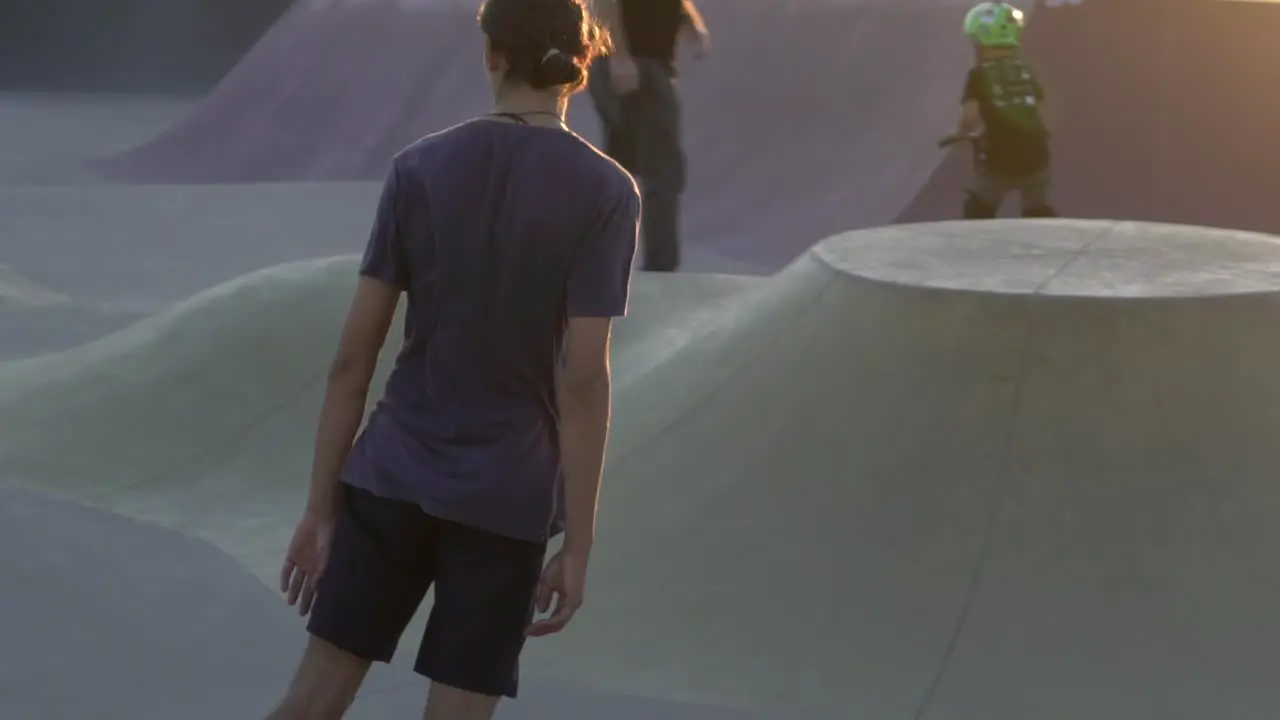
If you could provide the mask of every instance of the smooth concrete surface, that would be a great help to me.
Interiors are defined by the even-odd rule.
[[[621,385],[589,605],[565,636],[529,646],[530,681],[770,713],[775,717],[964,718],[1088,717],[1251,718],[1280,709],[1279,571],[1270,558],[1280,535],[1273,475],[1280,449],[1269,437],[1280,416],[1280,331],[1272,320],[1280,281],[1280,240],[1245,233],[1109,222],[1001,222],[876,229],[832,238],[773,278],[736,283],[713,277],[693,293],[722,308],[707,318],[654,311],[614,359],[624,377],[630,357],[659,356]],[[352,257],[271,268],[213,289],[117,335],[58,355],[0,366],[0,475],[15,487],[49,493],[205,539],[269,583],[301,502],[322,373],[350,289]]]
[[[10,2],[0,5],[0,88],[7,90],[62,91],[203,93],[211,89],[287,8],[293,0],[41,0],[37,2]]]
[[[984,224],[979,233],[970,222],[948,222],[931,226],[901,225],[854,233],[819,246],[816,251],[831,267],[874,281],[947,290],[1086,298],[1167,298],[1269,293],[1277,289],[1280,267],[1276,236],[1243,231],[1202,229],[1176,225],[1110,221],[1085,223],[1069,220],[1045,220],[1027,224],[1002,221]]]
[[[122,151],[157,133],[188,112],[197,100],[184,97],[75,93],[24,93],[0,92],[0,185],[40,186],[98,182],[98,176],[85,167],[85,160],[98,155]]]
[[[208,544],[160,528],[24,491],[0,487],[0,572],[8,584],[0,597],[0,615],[21,620],[0,625],[0,716],[17,720],[122,720],[163,719],[218,720],[263,717],[278,699],[305,642],[300,619],[228,557]],[[519,701],[500,708],[497,720],[557,720],[568,717],[619,720],[761,720],[759,716],[724,709],[605,694],[562,684],[526,683]],[[379,666],[372,672],[349,717],[356,720],[421,717],[426,683],[407,668]]]

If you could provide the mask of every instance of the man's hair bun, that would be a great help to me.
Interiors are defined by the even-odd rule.
[[[585,70],[575,58],[553,47],[543,57],[538,66],[531,74],[530,85],[536,89],[543,89],[562,85],[579,86],[585,79]]]
[[[612,47],[608,32],[592,17],[583,0],[485,0],[479,14],[480,27],[489,39],[491,48],[503,55],[509,66],[508,79],[522,81],[539,90],[562,86],[574,91],[580,89],[586,82],[589,67],[596,58],[609,53]]]

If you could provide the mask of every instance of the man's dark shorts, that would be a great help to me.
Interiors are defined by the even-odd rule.
[[[343,483],[343,511],[336,529],[327,569],[320,583],[307,630],[313,635],[359,657],[376,662],[390,662],[399,639],[429,589],[434,584],[434,603],[415,663],[415,671],[439,683],[482,695],[516,697],[519,659],[525,642],[525,631],[534,614],[535,595],[545,555],[546,543],[533,543],[499,536],[429,516],[418,505],[381,498]]]

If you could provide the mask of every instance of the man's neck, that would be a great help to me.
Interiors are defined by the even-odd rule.
[[[495,113],[519,116],[531,125],[551,127],[562,127],[565,123],[564,119],[567,108],[567,99],[559,98],[535,91],[512,90],[499,96],[496,100],[494,108]]]

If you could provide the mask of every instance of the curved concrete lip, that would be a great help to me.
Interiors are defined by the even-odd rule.
[[[814,254],[833,269],[868,280],[931,289],[986,293],[1095,298],[1184,298],[1267,293],[1280,290],[1280,238],[1258,233],[1167,224],[1090,220],[997,220],[978,223],[961,221],[897,226],[850,232],[827,239],[814,248]]]

